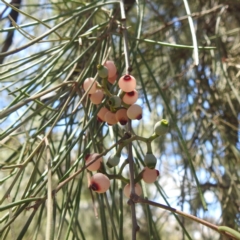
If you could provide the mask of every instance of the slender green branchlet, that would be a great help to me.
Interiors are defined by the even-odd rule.
[[[224,231],[228,233],[229,233],[235,237],[240,240],[240,232],[237,231],[229,227],[225,226],[219,226],[218,229],[220,231]]]

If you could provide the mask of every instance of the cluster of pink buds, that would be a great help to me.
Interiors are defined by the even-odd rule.
[[[91,77],[84,80],[83,87],[84,91],[88,94],[90,101],[95,105],[101,105],[97,114],[97,121],[104,122],[111,126],[118,123],[124,126],[129,120],[140,120],[142,117],[142,107],[135,103],[138,99],[138,93],[136,89],[136,80],[132,75],[128,74],[121,76],[116,85],[118,86],[118,94],[113,94],[112,85],[115,84],[117,77],[117,69],[113,61],[108,60],[102,65],[97,66],[98,75],[100,78],[100,82]],[[142,190],[141,186],[138,182],[142,179],[146,184],[154,183],[157,179],[159,175],[159,171],[155,169],[157,161],[156,157],[153,155],[150,142],[155,139],[155,138],[164,134],[168,131],[169,124],[167,120],[164,119],[155,124],[153,135],[148,138],[139,138],[147,144],[148,151],[144,157],[144,168],[138,175],[134,181],[134,192],[138,195],[142,195]],[[105,174],[104,162],[100,154],[95,153],[85,155],[85,164],[88,171],[97,171],[97,173],[93,174],[89,182],[89,188],[98,193],[104,193],[110,188],[110,181],[107,173]],[[123,142],[118,148],[116,153],[110,156],[105,165],[110,168],[115,167],[120,163],[120,160],[122,148],[128,144]],[[123,191],[124,195],[129,198],[131,193],[130,185],[129,183],[125,185]],[[127,180],[123,178],[123,182]]]
[[[136,89],[136,80],[133,76],[129,75],[125,75],[120,78],[118,82],[120,92],[116,95],[110,93],[107,83],[114,84],[117,78],[117,69],[113,61],[107,60],[104,65],[98,65],[97,68],[99,77],[103,80],[101,84],[95,80],[91,77],[86,79],[83,84],[83,88],[89,95],[90,100],[93,104],[98,105],[104,101],[104,106],[100,108],[97,117],[98,121],[106,123],[111,126],[118,123],[124,126],[128,121],[128,119],[134,120],[135,119],[140,120],[142,117],[142,110],[141,106],[137,105],[136,102],[138,98],[138,93]]]

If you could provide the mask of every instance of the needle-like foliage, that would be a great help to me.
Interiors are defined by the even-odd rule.
[[[20,0],[10,1],[1,0],[0,83],[0,239],[105,239],[140,239],[240,239],[240,207],[239,177],[240,156],[239,125],[240,117],[239,45],[240,31],[240,2],[219,0],[195,1],[179,0],[93,1],[71,0],[32,1]],[[136,88],[128,93],[129,97],[138,94],[137,109],[143,112],[127,112],[129,105],[121,101],[125,94],[118,86],[118,79],[126,74],[128,82],[130,73],[136,80]],[[113,61],[117,69],[116,81],[109,83],[105,77],[107,70],[103,67],[107,60]],[[154,184],[147,184],[142,178],[145,167],[159,170],[153,171],[157,178]],[[91,87],[102,90],[100,104],[94,104],[89,93]],[[99,165],[99,176],[105,175],[103,183],[92,177],[97,171],[89,171]],[[109,111],[108,124],[100,119],[99,111]],[[118,117],[121,124],[115,124],[115,112],[124,109]],[[86,78],[91,78],[91,84],[83,88],[83,84]],[[101,184],[109,183],[110,179],[110,188]],[[92,161],[86,161],[90,155]]]

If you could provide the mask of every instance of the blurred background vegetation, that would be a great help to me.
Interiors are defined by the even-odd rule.
[[[114,60],[118,68],[119,76],[125,73],[124,40],[119,1],[47,0],[14,0],[10,6],[8,1],[1,1],[0,98],[0,234],[2,239],[46,239],[47,210],[49,206],[44,198],[49,188],[54,190],[61,183],[84,165],[83,157],[88,152],[106,152],[104,159],[114,150],[106,151],[124,134],[124,128],[117,126],[110,128],[105,124],[96,123],[96,114],[99,108],[91,104],[88,98],[83,96],[82,84],[85,78],[97,76],[96,65],[107,59]],[[157,167],[161,175],[155,184],[147,185],[141,183],[144,190],[144,197],[176,208],[218,225],[224,225],[239,230],[240,224],[240,178],[240,143],[239,132],[240,110],[240,15],[240,1],[208,0],[188,1],[195,32],[191,32],[185,1],[181,0],[139,0],[126,2],[126,20],[130,58],[132,73],[137,80],[137,87],[140,96],[138,102],[143,107],[143,119],[138,122],[133,121],[134,133],[146,137],[152,134],[154,124],[162,118],[170,120],[170,133],[155,140],[153,144],[154,153],[158,160]],[[127,200],[122,194],[123,183],[118,180],[111,180],[111,189],[105,194],[98,195],[93,192],[94,204],[87,183],[87,172],[83,171],[65,185],[61,187],[53,198],[52,210],[53,214],[51,223],[52,239],[131,239],[131,215]],[[136,215],[140,229],[136,239],[227,239],[227,238],[195,222],[180,217],[176,218],[172,213],[152,206],[136,204]],[[142,160],[146,152],[146,146],[136,140],[133,144],[136,174],[143,168]],[[199,64],[195,64],[197,60],[193,47],[193,36],[197,37]],[[127,167],[123,171],[125,177],[130,176]],[[107,170],[111,174],[118,172],[118,168]],[[122,153],[123,160],[128,156],[125,149]],[[112,86],[112,92],[116,91],[116,86]],[[207,209],[203,209],[205,200]],[[97,218],[94,207],[98,213]]]

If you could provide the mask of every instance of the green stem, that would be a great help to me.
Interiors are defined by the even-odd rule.
[[[126,159],[121,166],[118,174],[120,174],[118,175],[122,174],[122,172],[126,165],[130,163],[129,162],[128,159]]]
[[[118,174],[109,174],[105,173],[105,175],[107,175],[109,179],[118,179],[125,183],[129,183],[129,180],[123,177],[122,175]]]
[[[223,231],[231,234],[238,239],[240,239],[240,233],[237,231],[229,227],[225,226],[219,226],[218,229],[219,231]]]
[[[112,97],[114,95],[108,90],[107,83],[107,78],[105,78],[104,77],[103,82],[102,88],[105,93],[108,97]]]
[[[152,154],[152,149],[151,142],[147,142],[146,145],[147,143],[147,152],[148,154]]]

